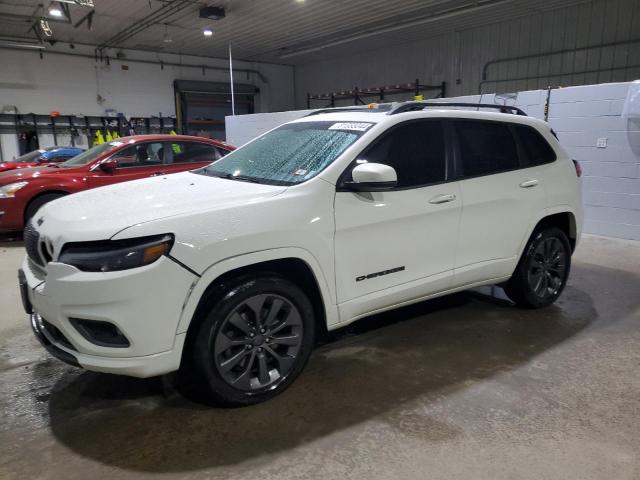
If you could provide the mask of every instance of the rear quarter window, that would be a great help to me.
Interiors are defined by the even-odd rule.
[[[535,166],[550,163],[557,159],[555,152],[544,137],[534,128],[526,125],[514,125],[515,130],[521,144],[523,150],[525,163],[529,166]]]

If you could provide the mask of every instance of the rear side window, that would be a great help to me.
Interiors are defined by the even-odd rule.
[[[404,124],[395,128],[374,143],[361,157],[371,163],[379,163],[389,165],[395,169],[398,177],[397,188],[406,188],[442,182],[446,180],[446,160],[443,127],[441,121],[420,121]]]
[[[506,124],[498,122],[468,120],[456,120],[454,124],[457,135],[464,177],[487,175],[520,168],[519,160],[516,145],[510,129]]]
[[[225,152],[220,150],[214,146],[202,143],[192,142],[171,142],[171,148],[173,155],[173,163],[213,162],[221,158]]]
[[[533,166],[550,163],[556,160],[556,155],[553,149],[539,132],[535,129],[529,126],[521,125],[513,125],[516,131],[523,149],[527,165]]]

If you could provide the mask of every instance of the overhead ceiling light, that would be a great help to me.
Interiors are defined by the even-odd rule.
[[[57,6],[53,5],[51,6],[50,6],[48,11],[49,15],[56,17],[61,17],[63,16],[63,12],[61,8]]]
[[[203,34],[205,37],[209,37],[213,35],[213,30],[210,28],[208,27],[203,30]]]

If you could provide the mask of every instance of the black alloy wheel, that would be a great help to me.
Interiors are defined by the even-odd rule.
[[[546,227],[534,231],[511,278],[504,285],[505,294],[519,306],[526,308],[539,308],[547,306],[555,302],[565,288],[570,271],[572,249],[566,234],[557,227]]]
[[[567,263],[567,253],[562,242],[556,237],[551,236],[538,243],[530,259],[527,277],[530,289],[539,297],[543,300],[554,297],[563,286],[566,277]]]
[[[262,402],[284,391],[301,372],[309,358],[314,344],[315,334],[315,317],[313,305],[302,289],[288,279],[273,273],[245,275],[220,284],[213,288],[202,301],[185,346],[186,357],[181,368],[184,377],[200,387],[199,397],[211,403],[228,406],[241,406]]]
[[[251,297],[239,304],[224,320],[214,342],[214,357],[216,366],[223,379],[231,386],[239,390],[249,392],[262,389],[277,382],[288,375],[291,371],[301,347],[303,332],[303,325],[299,310],[292,302],[281,296],[273,294],[260,294]]]

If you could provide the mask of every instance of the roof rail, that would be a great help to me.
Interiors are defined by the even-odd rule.
[[[473,108],[477,110],[481,108],[497,109],[502,113],[510,113],[524,116],[528,115],[518,107],[512,106],[492,104],[470,103],[448,102],[434,102],[410,101],[408,102],[404,102],[391,109],[387,114],[392,115],[399,113],[422,110],[426,108],[457,107],[464,107]]]
[[[386,112],[390,112],[392,109],[392,103],[385,103],[383,104],[376,104],[373,107],[368,105],[360,106],[342,107],[338,107],[319,109],[312,112],[306,115],[307,117],[310,116],[327,113],[355,112],[369,112],[373,113]]]

